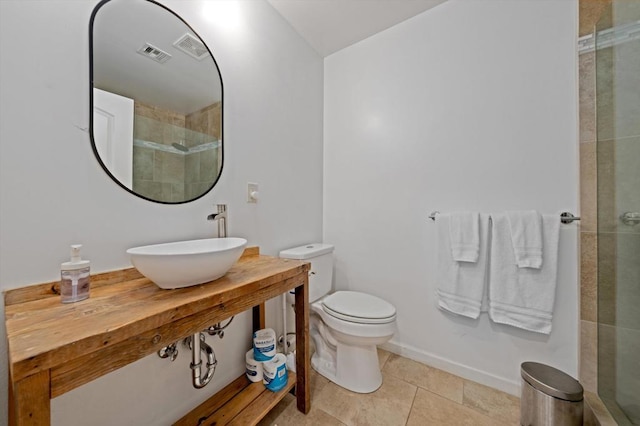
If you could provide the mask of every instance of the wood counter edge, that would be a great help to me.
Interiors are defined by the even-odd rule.
[[[38,300],[49,297],[59,297],[59,280],[10,289],[4,291],[4,297],[5,307],[17,304]],[[144,278],[144,276],[134,267],[127,268],[91,274],[91,287],[95,288],[120,282]],[[246,247],[239,260],[260,255],[259,246]]]
[[[8,335],[8,344],[9,370],[14,381],[20,380],[43,369],[51,368],[59,364],[58,359],[74,359],[78,356],[85,356],[97,350],[101,352],[106,343],[94,344],[90,344],[93,340],[102,338],[101,335],[93,335],[55,349],[44,350],[36,355],[25,357],[20,357],[13,353],[11,342],[11,336]],[[115,345],[127,339],[145,334],[153,330],[143,326],[136,331],[133,335],[119,333],[114,329],[108,332],[122,335],[117,338],[109,336],[109,346]],[[244,252],[239,261],[243,260],[247,261],[253,257],[278,259],[279,258],[268,256],[260,256],[258,248],[251,247]],[[308,272],[308,265],[299,265],[293,268],[299,272],[295,272],[296,275],[305,270],[305,268]],[[291,283],[292,276],[281,281],[282,284]],[[35,287],[39,287],[48,286],[50,283],[36,285]],[[249,284],[252,285],[265,279],[259,279]],[[111,284],[118,284],[118,281],[114,281],[110,278]],[[146,318],[144,322],[154,322]],[[15,308],[20,305],[14,302]],[[44,297],[51,298],[51,294]],[[223,309],[227,302],[223,302]],[[177,317],[172,323],[180,319]],[[124,271],[129,271],[134,268],[130,268]],[[292,288],[292,283],[287,285]],[[266,278],[267,282],[272,279]],[[9,321],[6,317],[4,321]],[[211,305],[209,309],[214,308]],[[80,353],[81,349],[85,351]],[[35,292],[39,292],[38,288]],[[142,322],[138,325],[142,326]]]

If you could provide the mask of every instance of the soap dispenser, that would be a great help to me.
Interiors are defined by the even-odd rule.
[[[70,303],[80,301],[89,298],[90,282],[90,262],[87,260],[82,260],[80,254],[81,245],[71,245],[71,258],[69,262],[65,262],[61,264],[61,278],[60,291],[62,303]]]

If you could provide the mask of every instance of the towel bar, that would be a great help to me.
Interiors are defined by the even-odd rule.
[[[560,215],[562,224],[569,224],[575,221],[579,221],[581,218],[578,216],[574,216],[572,213],[568,212],[562,212]],[[429,214],[428,218],[429,218],[435,221],[435,219],[436,215],[440,213],[439,211],[434,211]]]

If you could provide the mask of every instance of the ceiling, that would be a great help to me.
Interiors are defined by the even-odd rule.
[[[165,109],[184,114],[189,114],[213,103],[221,97],[220,77],[211,57],[200,62],[174,49],[174,42],[186,33],[193,33],[185,24],[172,13],[154,3],[143,0],[120,0],[104,3],[96,15],[93,30],[93,82],[95,87]],[[425,11],[446,0],[267,0],[318,53],[324,57]],[[148,43],[170,55],[171,59],[162,65],[137,53],[138,48]],[[203,86],[212,90],[202,90]]]
[[[324,57],[421,13],[444,2],[446,0],[267,0],[318,53]]]
[[[92,75],[94,87],[167,110],[186,115],[211,105],[221,99],[221,87],[220,76],[213,58],[207,53],[202,59],[196,59],[176,47],[176,42],[186,34],[193,36],[199,41],[195,34],[178,16],[157,4],[143,0],[121,0],[104,3],[96,12],[92,27]],[[147,43],[168,55],[170,59],[163,63],[158,63],[137,51]]]

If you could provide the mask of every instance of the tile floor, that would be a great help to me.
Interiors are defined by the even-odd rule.
[[[259,426],[298,426],[302,425],[317,426],[371,426],[378,425],[382,426],[405,425],[409,426],[442,425],[498,426],[519,424],[519,398],[379,349],[379,356],[384,383],[377,391],[370,394],[357,394],[346,390],[332,383],[312,370],[311,379],[311,411],[305,416],[296,409],[295,397],[289,394],[260,422]]]

